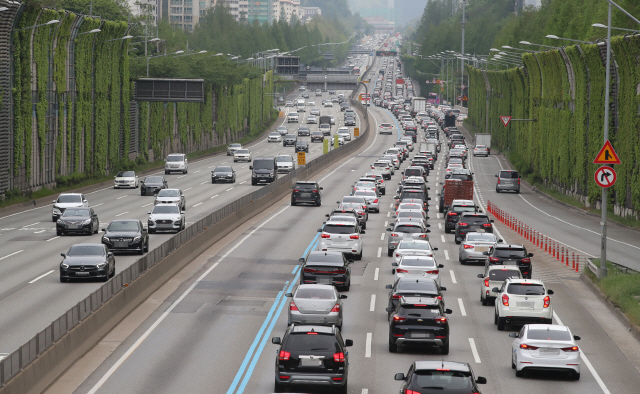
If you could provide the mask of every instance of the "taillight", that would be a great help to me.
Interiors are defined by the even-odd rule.
[[[321,234],[321,238],[330,238],[330,235],[328,234],[323,234],[325,233]]]
[[[293,301],[290,303],[289,310],[292,311],[299,311],[299,310]]]
[[[522,349],[535,350],[539,349],[539,347],[525,344],[520,344],[520,348]]]
[[[502,302],[504,306],[509,306],[509,299],[508,295],[504,294],[502,297]]]
[[[401,297],[400,295],[396,294],[392,295],[392,298],[395,299],[400,299]]]
[[[282,349],[279,353],[279,360],[283,361],[287,361],[290,359],[291,353],[283,350]]]
[[[294,188],[293,192],[298,192],[301,190],[295,189]]]
[[[426,271],[427,274],[439,274],[439,270],[429,270],[431,271]]]
[[[500,184],[500,178],[498,178],[498,182],[496,183]]]
[[[440,318],[436,318],[435,321],[438,324],[443,324],[447,322],[447,318],[445,317],[438,317]]]
[[[318,190],[312,190],[313,193],[318,193]]]
[[[550,304],[550,298],[549,296],[545,296],[544,301],[544,308],[548,308]]]
[[[360,238],[359,235],[352,235],[351,234],[350,239],[358,239]]]
[[[393,321],[398,322],[403,322],[407,320],[407,318],[398,316],[397,315],[393,317]]]
[[[419,238],[427,238],[427,235],[426,234],[423,234],[419,235]]]
[[[393,233],[392,232],[391,237],[398,237],[398,234]]]
[[[457,224],[461,225],[459,226],[468,226],[468,223],[461,222]]]
[[[489,282],[489,278],[488,277],[484,279],[484,285],[485,287],[489,287],[490,286]]]
[[[579,348],[577,346],[574,346],[570,347],[563,348],[560,350],[567,352],[575,352],[579,351]]]
[[[518,182],[518,185],[520,185],[520,177],[517,182]]]
[[[395,270],[397,271],[395,272],[400,273],[408,273],[408,270],[403,269],[399,268]]]
[[[457,216],[457,213],[453,212],[449,212],[448,215],[449,216]]]
[[[331,312],[340,312],[340,306],[339,304],[335,304],[333,308],[332,307]]]
[[[379,183],[384,183],[384,181],[382,180],[380,180]]]
[[[521,259],[521,262],[524,263],[530,263],[530,258],[525,258]]]
[[[333,355],[334,361],[335,362],[340,362],[344,363],[345,361],[345,357],[343,352],[338,352],[340,353],[336,353]]]
[[[493,225],[490,223],[487,223],[483,224],[483,227],[490,227]]]
[[[472,245],[464,245],[464,247],[463,245],[464,249],[471,249],[475,247]]]
[[[403,393],[404,394],[421,394],[417,391],[407,389],[405,389]]]
[[[489,257],[489,261],[492,262],[498,262],[500,261],[499,258],[493,257]]]
[[[400,257],[400,255],[401,254],[397,253],[396,252],[395,257]]]
[[[316,270],[312,268],[306,268],[305,267],[304,272],[309,273],[315,272]]]
[[[378,199],[376,199],[372,202],[374,203],[378,203]],[[375,189],[374,188],[374,190],[375,190]]]

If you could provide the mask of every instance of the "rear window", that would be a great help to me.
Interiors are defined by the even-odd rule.
[[[475,224],[488,223],[489,221],[487,217],[485,216],[465,216],[460,219],[468,223]]]
[[[458,212],[456,213],[465,212],[475,212],[475,207],[473,206],[454,206],[452,209],[453,212]]]
[[[398,314],[402,316],[408,316],[422,318],[434,318],[440,314],[440,310],[438,306],[433,305],[425,306],[404,305],[399,308]]]
[[[317,264],[326,265],[326,264],[333,265],[344,265],[344,259],[341,254],[317,253],[311,253],[307,258],[306,264],[317,265]]]
[[[332,289],[314,288],[299,288],[295,295],[296,298],[315,299],[335,299],[335,294]]]
[[[522,258],[526,257],[526,251],[522,248],[497,248],[494,253],[495,258],[496,257],[505,258]]]
[[[405,191],[402,194],[401,199],[409,198],[418,199],[424,199],[425,197],[424,193],[423,192]]]
[[[519,283],[515,283],[513,284],[509,284],[507,290],[508,294],[523,295],[544,295],[545,291],[543,286],[539,284]]]
[[[319,334],[314,335],[306,333],[297,333],[289,335],[285,348],[289,350],[302,351],[334,351],[339,352],[339,345],[336,339],[333,335]]]
[[[418,169],[406,169],[404,175],[407,176],[422,176],[423,172],[422,170]]]
[[[333,234],[352,234],[357,232],[355,226],[351,225],[328,224],[326,224],[323,229],[323,232]]]
[[[567,341],[571,341],[571,336],[568,331],[549,330],[529,329],[527,333],[527,339],[540,340],[546,340]]]
[[[397,226],[394,230],[394,232],[404,233],[415,234],[421,233],[423,232],[421,227],[419,226],[403,225],[399,225],[401,226]]]
[[[316,185],[314,184],[306,184],[298,183],[295,185],[295,189],[302,190],[314,190],[316,189]]]
[[[514,171],[501,171],[499,176],[500,178],[511,179],[515,179],[519,178],[519,176],[518,172]]]
[[[508,278],[520,278],[520,276],[519,271],[513,270],[502,269],[500,270],[492,270],[489,272],[489,276],[490,280],[497,281],[504,281]]]
[[[401,263],[404,267],[405,266],[424,267],[435,266],[435,261],[432,259],[416,258],[406,257],[402,259]]]
[[[402,292],[415,291],[436,293],[437,291],[435,282],[430,282],[408,281],[403,281],[398,283],[397,290]]]

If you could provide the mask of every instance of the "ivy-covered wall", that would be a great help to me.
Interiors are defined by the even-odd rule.
[[[469,122],[479,130],[492,133],[492,143],[500,149],[509,151],[520,160],[520,170],[534,175],[550,186],[573,196],[590,205],[595,205],[601,195],[601,188],[596,185],[592,177],[598,166],[591,163],[603,144],[605,84],[605,70],[600,47],[594,43],[563,49],[523,54],[523,67],[501,71],[483,71],[468,67],[470,85]],[[617,102],[611,95],[611,103],[617,103],[610,115],[609,138],[623,163],[615,166],[618,177],[616,184],[609,195],[617,213],[637,215],[640,205],[640,93],[640,36],[613,37],[612,42],[612,59],[617,65],[617,81],[612,74],[612,88],[617,89]],[[513,122],[505,129],[498,117],[503,115],[510,115],[515,119],[537,119],[537,122]],[[483,74],[487,77],[491,88],[487,91]],[[489,102],[488,115],[485,108],[487,98]],[[486,115],[490,129],[485,130]]]

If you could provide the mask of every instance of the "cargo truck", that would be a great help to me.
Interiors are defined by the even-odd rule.
[[[475,134],[475,146],[482,145],[486,146],[488,152],[490,155],[491,141],[491,134],[485,133],[480,134],[479,132],[479,134]]]
[[[426,99],[422,97],[414,97],[411,99],[412,103],[412,109],[411,114],[414,118],[415,117],[417,113],[426,111]]]
[[[440,193],[439,212],[443,213],[448,210],[453,200],[461,199],[466,200],[473,200],[473,187],[474,183],[473,181],[453,179],[446,179]]]

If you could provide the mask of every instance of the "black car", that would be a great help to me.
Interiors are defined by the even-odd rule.
[[[343,252],[317,251],[313,251],[308,254],[306,258],[301,258],[299,262],[303,263],[300,279],[301,284],[311,283],[312,284],[332,284],[342,291],[348,291],[350,287],[350,282],[351,270],[348,266],[354,261],[345,259]]]
[[[61,253],[63,260],[60,265],[60,282],[66,282],[70,279],[91,278],[99,278],[106,281],[115,275],[115,257],[104,244],[78,244],[72,246],[67,253]]]
[[[149,251],[149,237],[147,228],[139,220],[127,219],[115,220],[110,223],[107,228],[101,229],[105,233],[102,238],[102,243],[108,247],[113,252],[117,251],[130,252],[136,252],[141,255]]]
[[[304,140],[300,140],[296,142],[295,148],[295,152],[304,152],[309,153],[309,145],[308,141]]]
[[[280,345],[275,365],[275,382],[274,389],[276,393],[284,392],[287,387],[300,385],[305,386],[330,387],[332,393],[347,394],[348,368],[349,364],[348,353],[345,348],[353,345],[353,341],[349,339],[343,340],[340,330],[336,327],[291,324],[287,329],[282,339],[278,337],[272,337],[272,343]]]
[[[168,188],[168,184],[163,176],[146,176],[140,183],[140,190],[141,196],[153,195],[159,191],[159,190]]]
[[[387,311],[389,316],[391,315],[391,311],[395,310],[402,296],[424,297],[436,298],[442,302],[443,306],[445,304],[442,292],[446,290],[446,287],[441,287],[433,278],[413,277],[407,276],[398,279],[393,285],[387,285],[386,288],[390,289],[388,302]]]
[[[92,208],[86,208],[67,208],[57,221],[56,224],[56,232],[57,236],[69,234],[84,234],[89,235],[97,233],[99,229],[99,220],[97,215]]]
[[[402,373],[395,374],[395,380],[403,382],[400,389],[401,393],[426,394],[435,392],[445,394],[481,394],[477,384],[487,384],[486,378],[479,376],[476,379],[470,365],[466,363],[438,360],[431,360],[427,361],[417,361],[413,362],[406,376]]]
[[[309,181],[297,181],[293,187],[292,185],[291,201],[291,205],[294,206],[300,203],[308,203],[313,204],[317,206],[321,206],[321,193],[320,191],[324,189],[319,186],[317,182]]]
[[[324,133],[321,131],[315,131],[313,132],[312,132],[310,140],[312,141],[310,142],[316,142],[314,141],[322,142],[324,139]]]
[[[311,132],[309,127],[305,126],[301,126],[298,130],[297,132],[297,136],[310,136]]]
[[[444,309],[441,302],[437,298],[416,296],[402,296],[395,308],[388,307],[387,311],[391,313],[389,317],[389,352],[396,353],[399,345],[419,345],[439,348],[441,354],[449,354],[449,330],[448,319],[443,315],[453,313],[450,309]]]
[[[478,232],[493,233],[493,219],[490,219],[486,214],[482,213],[465,212],[461,214],[455,228],[455,240],[456,244],[460,244],[468,232]]]
[[[340,103],[340,109],[343,113],[348,107],[349,109],[351,106],[348,102],[344,101]]]
[[[236,174],[234,169],[230,166],[218,166],[211,171],[211,183],[226,182],[235,183],[236,179]]]
[[[344,121],[345,126],[355,126],[356,124],[356,122],[355,117],[346,117]]]
[[[452,206],[447,212],[444,217],[445,221],[445,233],[449,233],[454,230],[460,218],[463,213],[468,212],[474,213],[478,211],[478,207],[470,202],[469,200],[469,204],[457,204]],[[440,201],[444,200],[441,197]]]
[[[305,92],[306,93],[302,93],[302,97],[305,98],[309,98],[309,94]]]
[[[264,184],[273,182],[278,179],[277,166],[275,157],[260,157],[253,160],[253,165],[248,168],[252,171],[252,185]]]
[[[290,145],[295,146],[297,141],[297,136],[292,134],[288,134],[283,137],[283,146],[288,146]]]
[[[519,269],[524,279],[532,279],[532,270],[531,257],[533,257],[533,253],[527,253],[526,248],[522,245],[498,244],[488,252],[484,252],[487,257],[486,264],[491,265],[516,265]]]

